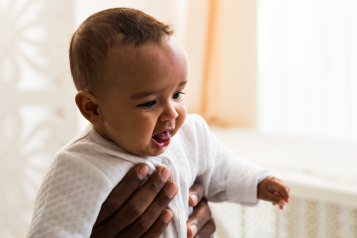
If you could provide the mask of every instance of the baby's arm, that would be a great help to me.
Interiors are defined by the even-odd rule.
[[[196,176],[196,182],[204,185],[206,190],[205,196],[209,202],[232,202],[247,206],[253,206],[258,203],[257,192],[258,184],[262,182],[266,177],[273,175],[269,169],[261,167],[239,158],[210,131],[206,122],[199,115],[191,115],[186,118],[185,125],[181,129],[185,140],[190,141],[192,147],[197,147],[198,153],[189,155],[193,157],[197,156],[197,159],[191,159],[193,172]]]
[[[278,204],[280,209],[283,210],[285,203],[289,203],[290,201],[289,195],[290,191],[290,188],[282,181],[275,177],[269,176],[260,183],[258,184],[257,195],[258,199],[268,201],[273,203],[273,205]]]

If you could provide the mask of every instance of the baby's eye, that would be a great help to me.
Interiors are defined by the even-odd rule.
[[[183,92],[179,92],[177,93],[172,97],[176,100],[179,99],[181,95],[182,93],[183,95]]]
[[[155,102],[157,101],[153,100],[152,101],[145,103],[140,106],[150,108],[152,107],[157,103]]]

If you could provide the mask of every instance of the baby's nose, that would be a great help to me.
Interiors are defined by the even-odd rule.
[[[171,120],[174,119],[178,117],[178,114],[173,104],[172,103],[168,103],[165,107],[163,112],[161,116],[160,115],[161,121]]]

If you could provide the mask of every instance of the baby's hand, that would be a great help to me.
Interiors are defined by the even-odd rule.
[[[290,201],[289,197],[290,189],[285,183],[278,179],[270,176],[265,179],[259,184],[258,185],[258,199],[269,201],[273,203],[273,205],[278,204],[280,209],[283,210],[285,203],[289,203]]]

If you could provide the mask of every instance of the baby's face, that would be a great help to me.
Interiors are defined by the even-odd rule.
[[[164,38],[161,46],[153,43],[146,44],[137,48],[133,46],[125,46],[124,49],[115,49],[110,50],[108,55],[107,76],[112,78],[117,82],[117,86],[112,88],[107,92],[105,101],[99,101],[98,105],[98,109],[104,119],[98,131],[103,137],[116,143],[133,154],[145,156],[155,156],[164,152],[170,142],[170,138],[175,135],[184,122],[186,115],[186,110],[183,97],[182,92],[186,85],[189,68],[189,64],[187,55],[180,43],[173,37]]]

